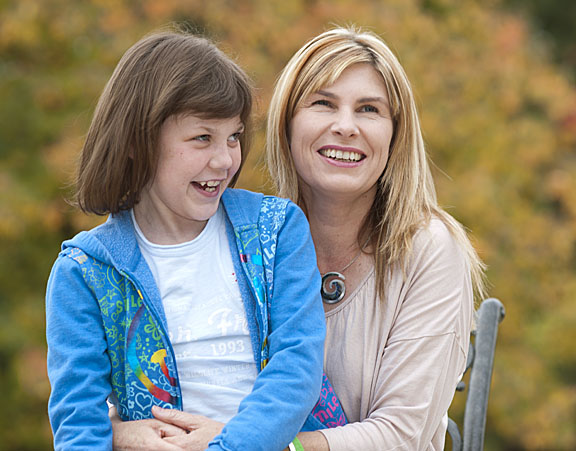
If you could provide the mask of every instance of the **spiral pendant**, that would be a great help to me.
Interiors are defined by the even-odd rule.
[[[346,290],[344,281],[346,277],[342,274],[337,272],[328,272],[322,276],[321,295],[324,303],[329,304],[335,304],[341,301],[344,297]]]

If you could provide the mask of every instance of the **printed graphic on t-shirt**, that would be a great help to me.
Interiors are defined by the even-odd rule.
[[[174,350],[180,384],[182,390],[184,411],[204,415],[219,421],[226,422],[236,413],[239,403],[252,389],[257,373],[246,316],[230,252],[221,209],[216,215],[210,219],[201,234],[191,242],[170,246],[153,245],[140,236],[138,241],[144,256],[155,278],[162,300],[168,326],[168,334]]]

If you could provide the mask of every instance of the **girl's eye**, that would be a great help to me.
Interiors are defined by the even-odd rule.
[[[240,137],[242,133],[243,132],[238,132],[236,133],[235,133],[228,138],[228,141],[233,143],[238,142]]]
[[[195,136],[192,140],[197,141],[204,142],[208,142],[210,139],[210,135],[206,134],[202,135]]]
[[[377,108],[371,105],[365,105],[361,107],[360,107],[359,111],[361,112],[372,113],[378,113],[379,111]]]

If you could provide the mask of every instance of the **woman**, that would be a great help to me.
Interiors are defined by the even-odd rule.
[[[268,166],[280,196],[292,198],[304,211],[310,223],[319,268],[325,282],[322,289],[327,325],[324,367],[350,423],[336,428],[297,434],[305,450],[443,450],[449,408],[457,382],[464,371],[473,314],[473,292],[483,293],[483,267],[460,224],[438,206],[427,160],[412,90],[400,63],[381,39],[371,33],[339,28],[325,32],[305,44],[288,63],[276,85],[269,112],[267,139]],[[161,412],[163,421],[189,429],[192,420],[180,412]]]
[[[280,196],[291,198],[301,206],[309,219],[321,274],[327,325],[324,367],[350,423],[340,428],[298,434],[305,450],[443,449],[449,408],[458,379],[464,371],[470,330],[473,320],[473,287],[482,294],[482,265],[461,226],[437,204],[412,91],[404,70],[389,48],[375,35],[350,29],[333,29],[309,41],[293,56],[278,80],[270,106],[267,137],[268,166]]]

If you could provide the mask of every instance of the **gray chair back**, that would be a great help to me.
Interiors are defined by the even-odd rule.
[[[470,371],[470,377],[465,407],[462,434],[456,422],[448,418],[448,432],[452,441],[452,451],[483,451],[488,401],[490,389],[498,328],[505,315],[505,308],[498,299],[490,298],[483,301],[478,309],[476,329],[472,333],[473,340],[470,344],[466,372]],[[462,381],[458,384],[457,391],[463,391],[467,387]]]

